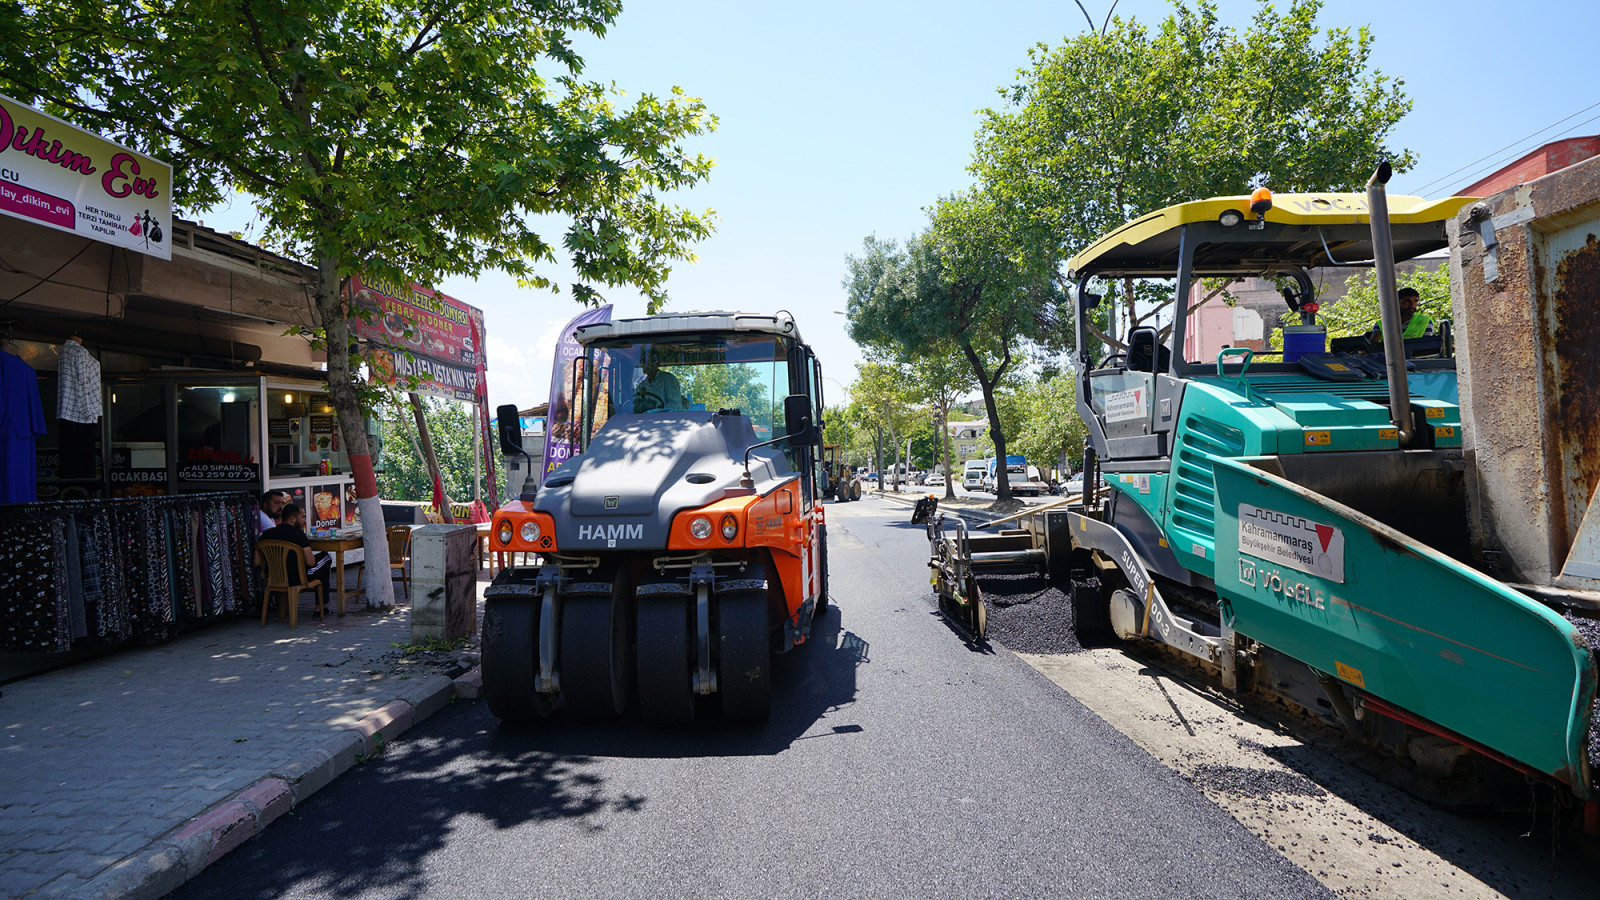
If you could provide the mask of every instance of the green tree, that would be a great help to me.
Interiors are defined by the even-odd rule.
[[[616,88],[583,80],[584,63],[572,46],[576,35],[602,36],[620,10],[619,0],[466,0],[148,0],[134,6],[39,0],[0,11],[0,86],[10,95],[174,163],[173,198],[182,209],[205,209],[235,190],[255,196],[269,239],[310,264],[314,341],[326,350],[329,391],[348,447],[363,517],[380,521],[376,485],[362,422],[375,397],[358,376],[349,324],[348,278],[358,272],[432,284],[443,276],[499,268],[534,286],[555,287],[537,268],[555,260],[553,245],[539,229],[552,218],[569,222],[561,241],[578,276],[571,293],[582,303],[599,299],[598,285],[635,285],[658,307],[671,261],[690,257],[689,245],[709,232],[709,217],[665,204],[659,195],[705,179],[712,162],[686,152],[679,142],[715,126],[700,101],[675,93],[667,100],[647,95],[619,108]],[[366,551],[374,561],[388,554],[381,531],[369,530]],[[374,604],[392,605],[392,594],[380,593]]]
[[[995,404],[995,392],[1010,371],[1024,359],[1029,341],[1041,337],[1060,296],[1054,281],[1055,249],[1045,234],[1014,217],[992,194],[970,192],[941,199],[930,212],[930,228],[908,242],[905,251],[868,237],[862,256],[849,258],[850,275],[845,281],[850,332],[852,339],[907,361],[942,350],[961,354],[983,396],[996,453],[1004,456],[1006,435]],[[1011,504],[1009,481],[1002,473],[997,480],[997,505]]]
[[[407,404],[385,404],[379,426],[382,449],[379,461],[378,485],[380,496],[391,499],[413,501],[432,501],[432,484],[420,451],[413,416]],[[473,432],[475,424],[469,404],[438,398],[425,398],[423,402],[424,414],[433,443],[446,495],[459,502],[473,498]]]
[[[1003,107],[985,110],[971,169],[988,192],[1053,235],[1064,260],[1131,218],[1177,203],[1209,196],[1241,194],[1257,183],[1279,191],[1350,190],[1363,183],[1378,159],[1389,158],[1398,173],[1414,165],[1413,154],[1386,145],[1396,123],[1411,107],[1401,85],[1369,66],[1373,38],[1368,29],[1318,28],[1321,0],[1292,0],[1283,13],[1265,0],[1243,32],[1219,24],[1214,2],[1176,0],[1173,12],[1154,28],[1117,17],[1102,29],[1032,50],[1016,84],[1001,89]],[[1123,321],[1130,327],[1153,317],[1172,297],[1138,293],[1129,281],[1121,291]],[[1091,323],[1090,333],[1114,347],[1124,346],[1102,323]]]
[[[1059,372],[1052,377],[1031,381],[1010,392],[1003,406],[1013,418],[1008,426],[1015,430],[1014,449],[1047,474],[1063,456],[1070,460],[1080,457],[1086,436],[1086,429],[1076,407],[1076,379],[1071,373]]]
[[[879,474],[880,490],[886,480],[884,463],[893,464],[898,458],[898,451],[911,430],[925,415],[916,408],[914,398],[907,389],[907,378],[903,366],[884,362],[873,361],[858,365],[857,377],[852,387],[852,397],[861,407],[870,422],[874,449],[872,466]]]
[[[951,410],[961,397],[975,388],[976,384],[971,367],[963,357],[949,351],[941,353],[931,352],[920,355],[909,366],[911,378],[910,386],[914,395],[934,412],[937,429],[932,432],[934,447],[922,448],[913,442],[913,450],[922,458],[936,461],[930,468],[938,468],[946,474],[945,496],[953,499],[956,473],[951,456],[951,444],[948,425],[951,419]]]

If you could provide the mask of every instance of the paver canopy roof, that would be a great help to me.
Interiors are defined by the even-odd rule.
[[[1247,196],[1213,198],[1175,205],[1142,216],[1101,237],[1071,260],[1068,267],[1073,278],[1089,274],[1116,276],[1173,276],[1177,271],[1181,233],[1188,227],[1196,248],[1193,273],[1197,275],[1246,274],[1293,266],[1314,267],[1337,262],[1366,262],[1373,259],[1365,194],[1277,194],[1261,228],[1251,228],[1256,221]],[[1396,260],[1407,259],[1446,247],[1444,223],[1475,198],[1455,197],[1434,201],[1402,194],[1387,197]],[[1239,213],[1237,224],[1223,225],[1228,213]]]

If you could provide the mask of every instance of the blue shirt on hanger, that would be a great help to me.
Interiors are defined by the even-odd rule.
[[[8,352],[0,351],[0,503],[34,502],[37,498],[37,464],[35,452],[35,437],[46,431],[36,372],[20,358]]]

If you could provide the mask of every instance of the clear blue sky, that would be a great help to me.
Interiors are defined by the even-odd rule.
[[[590,80],[614,82],[630,94],[665,94],[673,84],[704,100],[720,120],[719,130],[691,145],[718,162],[708,182],[678,198],[686,206],[717,211],[719,231],[697,248],[699,262],[678,264],[669,282],[672,309],[790,310],[823,361],[825,375],[848,385],[861,356],[845,334],[843,279],[846,259],[869,233],[901,240],[924,227],[923,206],[970,183],[966,169],[981,108],[997,104],[996,87],[1011,83],[1033,43],[1056,44],[1084,29],[1083,15],[1073,1],[996,0],[986,3],[879,0],[778,5],[692,0],[630,1],[604,41],[582,43]],[[1600,133],[1600,106],[1524,142],[1535,131],[1599,102],[1594,59],[1600,5],[1588,0],[1518,3],[1329,1],[1318,19],[1324,27],[1369,25],[1375,36],[1374,66],[1403,80],[1415,109],[1398,127],[1393,143],[1417,152],[1419,167],[1390,183],[1391,192],[1446,196],[1510,157],[1556,136]],[[532,406],[546,398],[553,343],[563,323],[579,310],[568,296],[519,289],[506,277],[490,273],[475,280],[447,279],[442,289],[487,313],[490,402]],[[1155,24],[1171,7],[1152,0],[1122,0],[1115,12]],[[1218,0],[1224,22],[1242,28],[1257,7],[1253,2]],[[643,302],[631,291],[612,291],[618,316],[643,314]],[[244,227],[212,212],[203,216],[214,228]],[[1109,9],[1106,0],[1084,0],[1097,19]],[[1492,153],[1493,158],[1446,179],[1447,174]],[[841,398],[839,383],[826,383],[832,401]]]

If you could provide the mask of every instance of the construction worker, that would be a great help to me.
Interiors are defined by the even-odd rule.
[[[1421,295],[1414,287],[1404,287],[1397,292],[1403,328],[1402,339],[1409,339],[1433,336],[1435,328],[1434,320],[1429,315],[1417,313]],[[1366,335],[1369,342],[1380,343],[1382,339],[1381,322],[1376,323]]]

